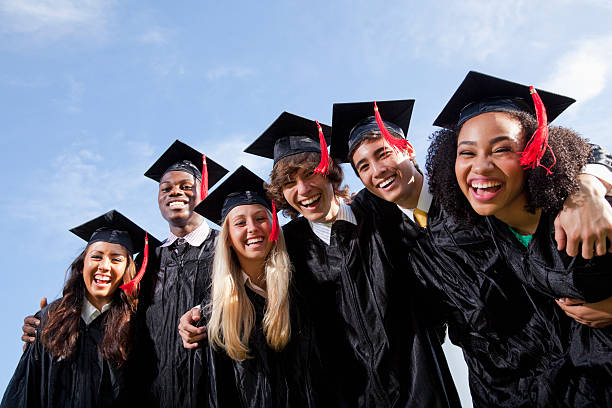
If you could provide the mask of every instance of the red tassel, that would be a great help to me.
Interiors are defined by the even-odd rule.
[[[131,295],[134,297],[138,296],[140,286],[140,282],[142,279],[147,267],[148,261],[149,246],[148,243],[148,235],[145,231],[145,242],[143,254],[143,261],[140,269],[136,277],[126,284],[119,286],[127,295]]]
[[[327,146],[322,128],[317,120],[316,122],[319,136],[319,140],[321,149],[321,160],[319,165],[314,171],[314,173],[319,173],[325,176],[329,175],[329,155],[327,150]]]
[[[392,136],[384,124],[380,115],[377,105],[375,100],[374,104],[374,108],[376,121],[379,128],[387,143],[396,151],[403,151],[407,152],[411,157],[414,153],[414,147],[409,143],[407,139],[397,138]]]
[[[200,195],[200,199],[203,200],[207,197],[208,193],[208,179],[207,164],[206,157],[203,153],[202,157],[203,157],[202,173],[202,177]]]
[[[547,116],[545,107],[540,97],[534,87],[530,85],[530,90],[534,103],[538,123],[538,127],[530,139],[527,143],[523,152],[521,152],[521,157],[520,164],[526,168],[534,168],[537,166],[543,167],[547,171],[547,175],[552,174],[551,168],[556,164],[556,158],[551,148],[548,143],[549,134]],[[553,162],[550,167],[543,166],[540,161],[546,152],[546,150],[549,150],[553,158]]]
[[[272,201],[272,213],[273,221],[272,228],[271,232],[269,236],[269,240],[270,242],[275,241],[273,242],[277,243],[279,236],[279,224],[275,203],[276,202]]]

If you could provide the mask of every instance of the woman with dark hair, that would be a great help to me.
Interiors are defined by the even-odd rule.
[[[36,341],[28,345],[8,386],[0,407],[107,407],[124,406],[127,401],[125,370],[130,356],[133,334],[132,319],[137,307],[137,288],[146,268],[148,241],[157,242],[136,225],[114,210],[71,230],[71,231],[88,242],[87,247],[71,264],[62,297],[43,309],[38,313],[41,323],[37,331]],[[141,270],[137,276],[132,254],[142,251],[144,246],[145,253]]]
[[[570,297],[596,303],[610,315],[612,255],[608,253],[588,260],[558,251],[554,235],[554,221],[566,198],[577,190],[577,177],[591,153],[591,147],[573,131],[559,127],[549,127],[544,105],[548,106],[548,118],[553,119],[572,103],[571,99],[532,88],[534,110],[527,87],[477,73],[471,72],[434,123],[445,128],[434,134],[427,161],[431,191],[446,216],[429,230],[439,252],[436,261],[450,272],[440,275],[436,283],[440,290],[461,303],[455,303],[464,318],[449,323],[451,339],[464,349],[471,375],[471,391],[476,406],[610,406],[612,402],[612,334],[611,327],[596,329],[567,318],[554,302],[556,298]]]

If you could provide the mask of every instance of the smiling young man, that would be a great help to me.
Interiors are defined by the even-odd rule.
[[[329,403],[335,406],[421,406],[448,407],[459,406],[459,400],[440,346],[436,327],[429,327],[413,313],[419,296],[411,290],[403,274],[388,264],[385,249],[379,246],[379,239],[361,208],[344,203],[349,191],[341,188],[343,173],[337,163],[329,160],[324,139],[330,134],[327,126],[319,128],[315,122],[289,114],[284,113],[245,151],[274,159],[274,165],[266,188],[279,209],[294,219],[283,227],[293,267],[297,291],[304,297],[312,314],[323,362],[331,377],[338,381],[336,400]]]
[[[158,203],[162,217],[167,221],[170,229],[168,237],[157,250],[153,259],[154,268],[147,280],[143,281],[138,311],[139,321],[139,354],[141,358],[137,360],[141,378],[149,391],[146,395],[147,406],[172,407],[185,407],[200,406],[205,388],[199,383],[202,379],[202,355],[193,350],[184,350],[176,326],[181,315],[194,305],[200,304],[206,295],[210,281],[210,273],[214,251],[214,244],[217,233],[208,226],[203,217],[194,211],[195,206],[201,202],[208,189],[226,174],[227,170],[210,159],[204,159],[202,154],[189,146],[177,140],[160,157],[144,175],[159,182]]]
[[[348,159],[367,189],[356,196],[355,201],[369,207],[393,262],[415,272],[421,282],[432,290],[445,311],[451,340],[462,348],[470,371],[470,387],[475,406],[524,406],[539,406],[556,400],[545,385],[560,383],[555,379],[559,372],[553,370],[558,361],[546,356],[559,355],[555,341],[541,341],[555,336],[550,332],[553,322],[559,321],[560,312],[551,301],[536,311],[534,304],[545,304],[545,299],[532,288],[527,288],[500,259],[485,228],[477,226],[467,229],[453,223],[432,199],[425,179],[412,159],[412,148],[404,140],[410,118],[411,108],[409,101],[379,102],[380,122],[374,116],[374,102],[334,105],[332,156]],[[526,391],[524,379],[532,379],[533,387]],[[431,245],[430,236],[436,237],[438,246]]]

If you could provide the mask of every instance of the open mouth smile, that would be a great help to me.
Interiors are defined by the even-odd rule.
[[[382,181],[376,186],[377,188],[384,189],[388,187],[395,181],[396,177],[396,175],[392,175],[392,176],[386,178]]]
[[[469,185],[471,194],[476,200],[481,201],[488,201],[494,198],[500,191],[502,187],[502,183],[498,181],[480,181],[476,182],[471,182]]]
[[[317,205],[320,200],[321,196],[321,194],[317,194],[316,196],[303,200],[297,202],[303,207],[310,208],[311,208]]]
[[[264,238],[262,237],[253,237],[255,238],[251,238],[247,239],[246,245],[248,246],[255,245],[262,243],[264,240]]]
[[[185,208],[188,204],[188,202],[181,200],[175,200],[168,202],[167,206],[171,208],[172,209],[180,209]]]
[[[94,283],[98,286],[106,286],[110,285],[111,281],[111,276],[109,275],[105,275],[98,273],[97,272],[94,276]]]

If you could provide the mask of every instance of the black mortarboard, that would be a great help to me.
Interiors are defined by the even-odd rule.
[[[116,210],[112,210],[104,214],[70,230],[74,234],[91,244],[95,242],[101,241],[123,245],[131,254],[142,252],[145,244],[145,239],[146,231],[141,228]],[[152,236],[147,237],[156,246],[162,244]]]
[[[333,141],[330,156],[343,162],[349,161],[347,155],[352,148],[362,141],[364,135],[373,131],[380,131],[375,115],[374,102],[339,103],[333,104],[332,130]],[[378,109],[386,129],[404,140],[406,137],[414,104],[414,99],[408,100],[377,101]]]
[[[230,210],[237,206],[251,204],[260,204],[272,211],[271,203],[266,197],[266,192],[264,188],[264,180],[243,166],[241,166],[229,176],[204,200],[193,209],[206,218],[220,225]]]
[[[202,181],[203,154],[184,143],[178,140],[176,140],[158,159],[145,173],[145,176],[159,182],[165,173],[169,171],[183,171],[191,174]],[[208,157],[206,157],[207,170],[208,176],[208,187],[211,187],[227,174],[228,170],[223,167]]]
[[[462,124],[469,119],[483,113],[489,112],[524,111],[536,114],[530,91],[529,86],[523,85],[476,72],[470,71],[437,118],[434,122],[434,126],[451,127]],[[545,91],[536,89],[545,107],[549,122],[551,122],[561,113],[575,101],[574,99]]]
[[[321,153],[321,146],[319,134],[316,121],[304,118],[287,112],[283,112],[253,143],[243,151],[266,158],[274,159],[274,165],[281,159],[292,155],[304,152],[314,152]],[[325,139],[325,143],[329,143],[331,139],[331,129],[328,125],[320,124]]]

